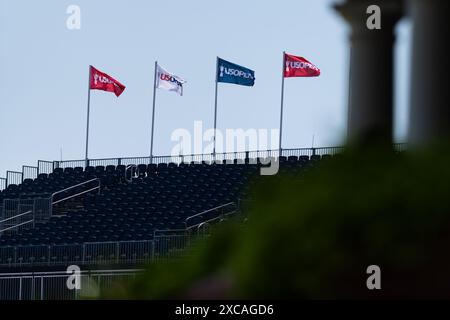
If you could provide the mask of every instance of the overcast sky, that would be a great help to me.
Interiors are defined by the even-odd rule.
[[[320,78],[294,78],[286,80],[283,148],[310,147],[314,134],[316,146],[332,146],[341,144],[345,135],[348,69],[348,27],[331,7],[332,0],[228,1],[194,0],[150,1],[80,0],[62,1],[0,0],[0,177],[5,177],[5,170],[19,170],[22,165],[36,165],[37,160],[59,160],[62,152],[63,159],[84,159],[88,70],[89,63],[114,77],[128,87],[118,99],[111,92],[91,91],[90,158],[145,156],[149,155],[150,141],[152,94],[154,61],[158,60],[163,67],[187,80],[183,98],[172,92],[158,90],[155,123],[154,155],[168,155],[175,144],[170,139],[171,133],[179,127],[193,131],[194,120],[202,120],[205,129],[213,127],[215,60],[217,56],[255,70],[256,82],[254,88],[225,84],[219,85],[218,128],[277,129],[279,125],[282,50],[305,57],[322,69]],[[405,139],[407,124],[407,100],[410,27],[406,21],[398,29],[396,119],[395,135],[398,142]],[[81,10],[81,30],[69,30],[66,26],[68,5],[78,5]]]

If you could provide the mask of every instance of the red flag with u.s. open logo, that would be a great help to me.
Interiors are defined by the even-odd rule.
[[[125,89],[126,87],[118,81],[113,78],[105,73],[98,70],[92,66],[90,66],[90,89],[107,91],[115,93],[116,96],[119,97]]]
[[[320,69],[309,61],[302,57],[286,54],[285,53],[284,62],[284,77],[315,77],[320,75]]]

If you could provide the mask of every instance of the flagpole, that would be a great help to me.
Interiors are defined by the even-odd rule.
[[[215,80],[215,102],[214,121],[214,142],[213,155],[215,159],[216,149],[216,138],[217,118],[217,107],[218,87],[218,70],[219,62],[219,58],[217,55],[216,60]]]
[[[89,129],[90,109],[90,102],[91,82],[91,66],[89,66],[89,73],[88,88],[88,92],[87,111],[87,117],[86,136],[86,143],[85,160],[86,164],[85,165],[87,168],[88,164],[88,154],[89,134]]]
[[[285,76],[284,78],[285,64],[285,51],[283,51],[282,71],[282,75],[281,94],[281,101],[280,120],[279,140],[279,156],[282,156],[282,135],[283,115],[284,95],[284,84]]]
[[[154,128],[155,110],[156,92],[157,72],[157,67],[158,63],[159,62],[155,61],[154,76],[153,99],[152,118],[151,137],[150,157],[150,162],[152,165],[153,161],[153,148]]]

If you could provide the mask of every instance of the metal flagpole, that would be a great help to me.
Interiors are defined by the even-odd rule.
[[[218,73],[219,61],[219,57],[216,57],[216,61],[215,80],[215,103],[214,122],[214,142],[213,155],[215,159],[216,149],[216,136],[217,118],[217,105],[218,87]]]
[[[285,76],[284,78],[285,64],[285,51],[283,51],[282,71],[282,75],[281,94],[281,102],[280,121],[279,140],[279,156],[283,155],[282,154],[282,130],[283,118],[283,114],[284,94],[284,82]]]
[[[91,83],[91,73],[92,69],[90,65],[89,67],[89,72],[88,91],[87,112],[87,117],[86,136],[86,147],[85,156],[86,168],[88,165],[88,151],[89,127],[90,109],[90,97],[91,87],[90,89]]]
[[[153,163],[153,147],[154,127],[155,111],[156,91],[157,73],[157,69],[158,63],[159,62],[155,61],[154,78],[153,104],[152,115],[152,119],[151,138],[150,157],[150,163]]]

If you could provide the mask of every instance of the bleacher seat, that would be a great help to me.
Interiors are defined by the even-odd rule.
[[[102,189],[100,194],[92,193],[86,195],[83,200],[83,208],[75,208],[63,216],[50,218],[47,222],[36,223],[35,227],[26,229],[16,234],[5,234],[0,239],[0,247],[22,245],[68,245],[99,241],[103,242],[112,241],[151,240],[155,229],[164,230],[184,228],[184,222],[187,217],[232,201],[236,202],[241,197],[249,195],[247,185],[258,172],[261,165],[248,160],[233,160],[234,165],[230,165],[202,162],[182,163],[178,165],[174,163],[143,164],[127,169],[125,165],[89,166],[84,170],[80,167],[70,168],[57,168],[50,174],[39,174],[35,180],[26,179],[21,185],[10,185],[0,193],[0,201],[6,198],[22,197],[49,194],[93,178],[101,178]],[[307,165],[320,160],[321,156],[299,156],[280,157],[281,169],[299,169]],[[139,173],[138,177],[133,179],[135,171]]]

